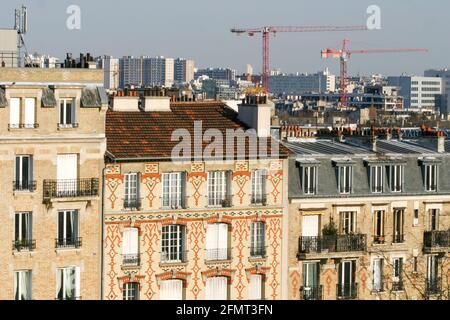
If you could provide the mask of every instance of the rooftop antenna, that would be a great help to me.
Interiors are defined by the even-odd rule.
[[[20,8],[16,9],[15,10],[15,25],[14,29],[17,30],[18,36],[19,63],[18,63],[20,67],[24,67],[28,58],[28,53],[24,39],[24,35],[27,33],[28,29],[28,18],[27,9],[23,4]],[[23,64],[21,63],[22,49],[24,50],[24,62]]]

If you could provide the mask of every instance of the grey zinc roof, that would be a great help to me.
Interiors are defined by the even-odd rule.
[[[424,189],[422,159],[427,158],[439,160],[438,194],[450,194],[450,153],[440,154],[431,150],[410,142],[390,140],[392,141],[378,141],[378,153],[371,152],[369,147],[363,149],[362,147],[341,142],[327,143],[323,141],[311,142],[292,142],[284,144],[297,155],[289,159],[289,198],[313,198],[317,197],[328,198],[347,198],[365,196],[380,196],[380,194],[373,194],[370,189],[368,164],[372,161],[378,161],[385,164],[401,162],[405,167],[404,174],[404,189],[402,193],[394,193],[389,190],[387,170],[384,170],[384,190],[381,196],[416,195],[428,194]],[[304,195],[301,189],[301,167],[310,158],[318,168],[318,187],[316,196]],[[336,165],[343,158],[351,162],[353,169],[353,192],[349,195],[341,195],[338,191],[338,179]],[[322,145],[331,146],[322,153],[316,151],[324,147]],[[330,152],[335,148],[347,151],[334,153]],[[311,147],[314,143],[318,143],[318,147]]]

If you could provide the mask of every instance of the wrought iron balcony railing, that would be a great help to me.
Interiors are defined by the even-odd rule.
[[[233,206],[233,196],[228,194],[223,197],[209,196],[208,199],[208,206],[214,207],[218,207],[229,208]]]
[[[267,204],[267,195],[265,194],[252,194],[251,199],[251,204],[256,205],[266,206]]]
[[[140,266],[140,254],[136,253],[138,254],[123,254],[122,257],[122,266],[125,267],[136,267]]]
[[[356,283],[346,283],[344,284],[337,284],[337,299],[342,300],[350,300],[357,299],[358,295],[358,284]]]
[[[56,238],[55,241],[55,247],[58,248],[80,248],[82,245],[82,238],[80,237],[73,237],[71,238]]]
[[[124,209],[133,210],[140,210],[141,208],[141,199],[137,197],[134,197],[130,198],[125,198],[124,200],[123,207]]]
[[[66,301],[73,300],[82,300],[82,297],[80,296],[70,296],[66,297],[58,297],[54,299],[56,300],[60,300],[64,301],[68,300]]]
[[[404,284],[402,280],[398,280],[400,281],[396,281],[392,282],[392,291],[404,291]]]
[[[86,179],[58,180],[44,180],[43,185],[43,196],[46,200],[54,198],[72,198],[76,197],[97,196],[99,195],[99,178],[88,178]]]
[[[13,240],[12,245],[13,250],[21,251],[24,250],[32,251],[33,250],[36,248],[36,240],[30,239],[23,239],[21,240]]]
[[[8,124],[8,129],[35,129],[39,127],[39,125],[38,123],[26,124],[22,123],[18,124],[17,123],[15,124]]]
[[[393,243],[403,243],[405,242],[405,238],[404,234],[396,234],[394,235],[393,236]]]
[[[442,291],[441,282],[441,278],[434,278],[432,279],[427,279],[426,282],[426,294],[429,295],[439,295]]]
[[[384,244],[386,241],[386,237],[383,235],[377,235],[373,236],[373,243],[376,244]]]
[[[34,192],[36,189],[37,182],[35,181],[30,181],[24,180],[22,181],[13,181],[13,191],[19,191]]]
[[[445,230],[447,231],[428,231],[424,233],[424,247],[428,248],[443,247],[449,247],[450,245],[450,230]]]
[[[302,286],[300,289],[300,299],[303,300],[322,300],[323,298],[323,287],[322,285],[318,285],[316,286]]]
[[[187,251],[183,250],[179,249],[181,250],[174,251],[169,253],[170,252],[161,252],[161,262],[164,263],[182,263],[187,261]]]
[[[257,245],[259,246],[254,246],[250,248],[250,256],[253,257],[265,257],[266,255],[266,247],[261,245]]]
[[[230,260],[231,258],[231,250],[228,248],[219,248],[215,249],[207,249],[206,252],[206,260],[209,261],[215,261]]]
[[[349,252],[366,251],[366,235],[362,234],[357,234],[355,235],[333,235],[318,237],[299,237],[299,253],[316,253],[339,252]]]

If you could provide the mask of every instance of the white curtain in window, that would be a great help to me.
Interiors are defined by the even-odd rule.
[[[212,277],[207,279],[206,284],[206,288],[205,292],[206,296],[206,300],[227,300],[228,296],[227,279],[226,277]]]
[[[318,236],[319,228],[319,215],[304,215],[302,221],[302,236],[305,237],[316,237]]]
[[[262,298],[262,275],[251,275],[250,279],[249,290],[249,299],[252,300],[261,300]]]
[[[183,298],[183,281],[181,280],[175,279],[173,280],[169,280],[161,281],[160,288],[160,300],[182,300]]]
[[[123,232],[122,254],[127,255],[134,255],[138,254],[138,229],[136,228],[125,228]]]
[[[10,123],[11,127],[18,127],[20,123],[20,106],[21,102],[20,98],[11,98],[10,101]]]
[[[25,101],[25,119],[24,123],[25,127],[29,128],[33,128],[35,123],[35,108],[36,102],[35,98],[26,98]]]
[[[77,189],[77,185],[76,180],[78,177],[78,154],[58,154],[57,157],[57,181],[58,179],[57,188],[57,192],[75,192]]]

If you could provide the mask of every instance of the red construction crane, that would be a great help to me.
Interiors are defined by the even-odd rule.
[[[343,40],[342,48],[339,52],[332,49],[323,50],[321,53],[323,59],[327,59],[330,55],[334,58],[339,58],[340,60],[341,77],[340,84],[341,89],[340,96],[340,102],[341,106],[346,107],[348,106],[348,95],[347,91],[348,81],[348,62],[352,54],[358,54],[381,53],[390,53],[413,52],[428,52],[428,49],[411,49],[407,48],[397,49],[377,49],[355,50],[348,50],[347,46],[350,41],[348,38]]]
[[[368,30],[366,26],[265,26],[267,27],[246,29],[234,28],[230,31],[239,35],[242,34],[246,34],[249,36],[253,36],[257,33],[261,33],[263,40],[263,57],[262,78],[263,86],[268,93],[269,89],[269,73],[270,69],[269,58],[269,46],[270,34],[274,34],[281,32],[328,32],[351,31],[355,31]]]

